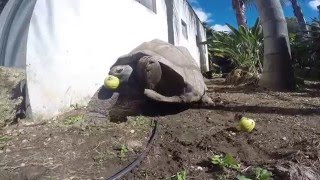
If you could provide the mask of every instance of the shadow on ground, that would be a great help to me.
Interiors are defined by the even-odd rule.
[[[203,107],[203,109],[216,110],[221,110],[233,112],[237,112],[256,113],[277,114],[282,115],[320,115],[320,109],[318,108],[303,108],[305,109],[297,108],[289,108],[277,107],[259,106],[241,105],[237,106],[232,105],[228,106],[215,106]]]

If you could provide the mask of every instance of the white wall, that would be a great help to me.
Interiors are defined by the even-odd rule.
[[[175,45],[182,46],[186,47],[197,62],[200,67],[200,53],[199,49],[197,45],[196,36],[198,36],[200,42],[205,41],[206,37],[205,30],[200,21],[192,9],[185,0],[174,0],[173,7],[174,20],[173,20],[175,25],[172,27],[174,27],[175,35],[174,39]],[[182,29],[181,20],[183,20],[187,25],[188,38],[185,38],[182,33]],[[208,70],[208,57],[207,50],[203,56],[206,65],[206,69],[202,69],[204,70]]]
[[[102,85],[110,67],[120,55],[127,53],[141,43],[145,41],[149,41],[156,38],[167,41],[168,37],[166,9],[164,1],[160,0],[157,1],[157,15],[148,9],[134,0],[114,0],[116,1],[102,0],[38,0],[31,21],[28,38],[27,61],[27,75],[30,103],[33,113],[37,117],[42,117],[49,118],[61,112],[69,109],[71,105],[76,103],[85,105],[97,89]]]
[[[209,71],[209,67],[210,67],[208,55],[209,55],[207,47],[207,45],[200,45],[200,48],[202,48],[202,54],[199,55],[202,56],[203,59],[201,60],[202,66],[202,71],[206,72]],[[199,41],[202,42],[206,41],[207,39],[206,34],[206,30],[202,23],[199,20],[198,22],[198,26],[197,24],[198,29]]]

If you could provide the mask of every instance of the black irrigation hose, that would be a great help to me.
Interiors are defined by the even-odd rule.
[[[117,180],[121,178],[128,173],[132,171],[135,167],[139,165],[145,157],[150,149],[150,148],[154,141],[157,133],[157,127],[158,125],[156,120],[154,120],[154,126],[151,132],[151,134],[148,141],[146,146],[140,155],[132,162],[127,166],[118,172],[106,179],[109,180]]]

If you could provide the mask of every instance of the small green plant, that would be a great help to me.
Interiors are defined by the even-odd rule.
[[[132,122],[132,125],[135,126],[146,127],[153,126],[152,123],[148,117],[142,116],[138,116],[134,117],[134,118]]]
[[[11,137],[7,136],[0,135],[0,149],[2,149],[6,146],[7,142],[11,140]]]
[[[126,145],[122,145],[120,149],[120,151],[118,156],[120,159],[124,159],[127,155],[127,154],[129,151],[128,146]]]
[[[245,177],[247,176],[241,175],[239,175],[235,178],[238,180],[252,180],[252,179]]]
[[[236,170],[240,170],[240,164],[235,160],[231,154],[226,154],[224,157],[220,155],[215,155],[211,158],[211,162],[215,165],[219,165],[217,166],[224,168],[228,168]]]
[[[177,172],[177,174],[175,176],[174,175],[172,179],[175,180],[186,180],[187,178],[186,179],[187,174],[186,170],[184,170]]]
[[[76,110],[82,109],[81,108],[82,106],[77,103],[75,104],[71,104],[70,107]]]
[[[0,143],[7,143],[10,139],[11,141],[11,137],[7,136],[0,135]]]
[[[75,123],[83,120],[83,115],[78,115],[76,116],[72,116],[65,119],[63,123],[65,124],[63,125],[70,125],[75,124]]]
[[[269,171],[265,169],[258,167],[257,169],[256,167],[254,173],[255,177],[254,175],[254,180],[270,180],[272,176],[272,172]],[[253,180],[243,175],[239,175],[235,178],[238,180]]]
[[[256,180],[267,180],[271,179],[272,175],[273,175],[272,172],[269,171],[265,169],[259,167],[255,169]]]

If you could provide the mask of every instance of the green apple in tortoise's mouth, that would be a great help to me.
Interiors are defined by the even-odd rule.
[[[120,81],[118,77],[111,75],[110,75],[106,77],[104,81],[104,84],[105,88],[109,89],[110,90],[115,90],[119,87],[120,83]]]

